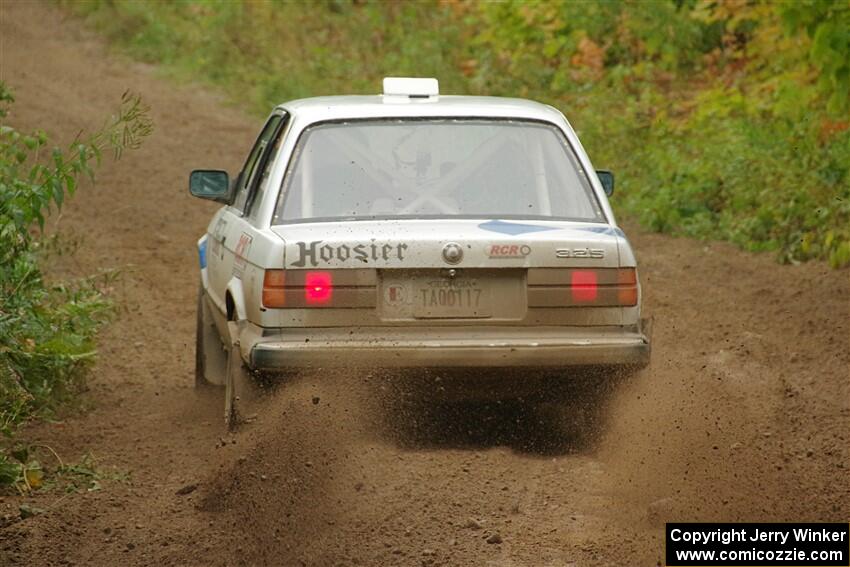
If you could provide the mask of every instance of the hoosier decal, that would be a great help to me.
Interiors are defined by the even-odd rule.
[[[289,264],[294,267],[316,266],[320,263],[328,263],[334,260],[342,262],[353,260],[366,263],[382,260],[387,261],[393,258],[404,261],[404,255],[408,245],[404,243],[394,244],[380,244],[375,242],[368,244],[326,244],[322,245],[322,241],[314,241],[310,242],[297,242],[298,252],[298,259]]]

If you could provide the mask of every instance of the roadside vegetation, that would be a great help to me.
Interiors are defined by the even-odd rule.
[[[22,493],[44,484],[44,470],[36,459],[37,454],[48,454],[56,463],[55,472],[73,477],[91,470],[88,463],[67,466],[50,447],[21,445],[12,439],[21,423],[36,417],[50,417],[61,404],[71,401],[84,386],[85,376],[94,359],[96,333],[113,311],[106,290],[114,275],[106,272],[75,280],[60,280],[50,277],[44,270],[45,258],[62,249],[60,236],[44,234],[46,216],[61,208],[66,199],[74,194],[82,178],[92,178],[105,152],[117,160],[125,149],[135,148],[151,130],[151,123],[139,97],[125,93],[118,111],[99,131],[87,136],[80,136],[64,148],[52,147],[43,131],[24,133],[6,124],[14,98],[7,86],[0,81],[0,486],[16,486]]]
[[[616,209],[655,231],[731,241],[748,250],[774,252],[783,263],[823,258],[836,268],[850,263],[850,34],[850,4],[845,0],[801,0],[783,3],[754,0],[658,0],[646,2],[476,2],[471,0],[400,2],[329,0],[322,2],[113,2],[105,0],[65,0],[67,6],[136,58],[161,65],[178,77],[210,83],[227,92],[234,102],[266,114],[272,105],[292,98],[337,93],[375,93],[384,75],[436,76],[444,93],[486,94],[535,98],[560,108],[578,129],[596,166],[616,170],[619,188],[613,202]]]

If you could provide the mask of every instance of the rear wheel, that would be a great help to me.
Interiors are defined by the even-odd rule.
[[[241,355],[238,337],[238,326],[235,321],[228,322],[229,346],[227,353],[225,384],[225,422],[229,429],[233,430],[243,423],[251,421],[256,417],[255,409],[260,397],[259,386],[251,372],[245,365]]]
[[[200,388],[212,385],[223,386],[225,382],[227,355],[220,336],[214,324],[209,306],[204,296],[203,286],[199,285],[197,308],[196,337],[195,386]]]

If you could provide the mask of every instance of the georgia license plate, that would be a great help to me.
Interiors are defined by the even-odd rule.
[[[416,295],[414,299],[414,316],[418,318],[483,318],[490,317],[492,313],[489,291],[474,280],[468,280],[448,281],[444,279],[436,279],[432,281],[424,281],[415,291]]]

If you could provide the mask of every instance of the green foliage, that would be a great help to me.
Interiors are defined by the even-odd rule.
[[[14,487],[21,495],[42,489],[63,491],[67,493],[87,491],[92,492],[101,490],[103,480],[125,482],[130,479],[127,472],[115,470],[109,471],[102,469],[90,453],[82,456],[78,462],[65,463],[57,453],[48,445],[18,445],[6,453],[0,452],[0,487]],[[53,466],[43,465],[37,457],[47,457]],[[30,510],[21,510],[22,518],[29,514]],[[33,509],[34,514],[44,510]]]
[[[439,76],[443,92],[531,97],[561,108],[577,128],[594,162],[620,174],[613,206],[654,230],[732,241],[747,249],[775,251],[782,262],[821,258],[838,267],[850,263],[850,5],[846,0],[799,0],[791,3],[762,0],[612,0],[553,2],[448,0],[427,2],[388,2],[345,0],[306,3],[278,2],[182,1],[169,3],[66,0],[67,4],[136,57],[164,65],[181,76],[208,81],[226,90],[234,100],[264,114],[275,104],[291,98],[327,94],[376,92],[382,75]]]
[[[338,93],[340,88],[357,93],[375,93],[379,85],[374,79],[392,73],[440,75],[447,82],[461,73],[452,70],[453,44],[457,42],[459,25],[446,18],[447,8],[419,2],[367,2],[361,5],[345,0],[332,0],[310,3],[286,2],[233,2],[229,0],[113,3],[107,0],[71,3],[74,10],[89,17],[107,37],[125,46],[133,56],[147,62],[163,64],[180,75],[209,82],[225,90],[242,104],[259,113],[268,114],[271,101]]]
[[[52,208],[60,209],[66,198],[74,194],[81,176],[92,177],[104,151],[111,151],[116,160],[124,149],[136,147],[152,128],[145,109],[136,95],[124,94],[119,112],[96,134],[74,140],[66,149],[49,148],[45,132],[26,134],[0,123],[0,434],[11,436],[19,424],[31,416],[51,409],[81,389],[86,370],[93,359],[95,333],[109,315],[110,304],[103,291],[113,276],[107,273],[80,280],[47,282],[38,261],[49,241],[42,233],[46,217]],[[16,462],[0,452],[0,485],[7,483]],[[4,84],[0,81],[0,117],[5,118],[13,98]]]
[[[821,258],[837,267],[850,263],[850,123],[841,110],[850,97],[840,78],[850,61],[850,46],[840,42],[848,38],[850,4],[838,2],[799,3],[715,2],[680,3],[658,2],[536,3],[508,2],[482,5],[477,17],[482,30],[471,49],[479,63],[474,81],[489,86],[494,93],[529,95],[564,109],[579,132],[594,161],[620,173],[620,189],[613,206],[636,217],[653,230],[729,240],[749,250],[775,250],[781,262]],[[830,48],[819,47],[818,38],[837,29],[845,30],[824,40]],[[838,28],[824,22],[828,16]]]
[[[830,110],[835,113],[850,111],[850,3],[833,0],[799,0],[795,2],[783,3],[778,7],[787,30],[792,34],[804,30],[812,40],[808,55],[819,73],[819,84],[823,91],[829,94],[829,102]]]

